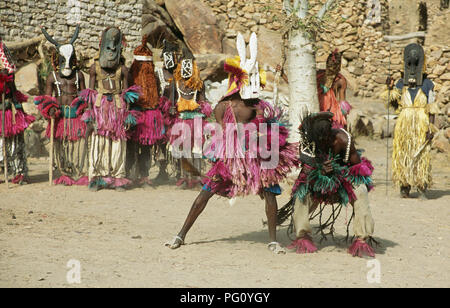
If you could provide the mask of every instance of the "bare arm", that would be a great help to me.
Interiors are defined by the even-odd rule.
[[[218,103],[214,110],[214,114],[217,122],[219,124],[223,127],[223,118],[225,113],[226,107],[226,103],[230,103],[227,101],[223,101]]]
[[[123,86],[123,90],[125,90],[129,88],[129,72],[128,68],[124,65],[122,65],[122,74]]]
[[[96,79],[96,71],[95,62],[90,68],[90,73],[89,88],[93,90],[95,89]]]
[[[52,96],[53,92],[53,88],[54,80],[53,74],[49,74],[49,75],[46,81],[45,95]]]
[[[338,90],[339,101],[344,101],[346,100],[346,96],[347,82],[345,79],[346,78],[341,78],[338,83],[339,92]]]
[[[83,74],[80,69],[80,71],[78,71],[79,79],[79,88],[81,91],[86,89],[85,82],[84,74]]]
[[[338,154],[341,154],[344,159],[345,154],[346,154],[348,142],[348,135],[343,132],[338,132],[336,136],[336,138],[334,146],[334,152]],[[352,165],[359,164],[361,161],[358,153],[355,148],[353,140],[352,140],[350,145],[350,149],[348,162]]]

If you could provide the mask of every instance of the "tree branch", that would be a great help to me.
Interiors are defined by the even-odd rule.
[[[334,0],[327,0],[327,1],[322,7],[318,13],[317,16],[318,19],[322,19],[326,12],[330,9],[331,5],[336,1]]]
[[[421,31],[417,32],[412,32],[407,34],[401,35],[385,36],[384,35],[383,40],[388,41],[394,41],[405,40],[413,38],[422,38],[426,35],[424,31]]]
[[[290,1],[291,0],[284,0],[283,3],[283,9],[289,17],[292,13],[292,7]]]
[[[300,0],[300,7],[297,13],[297,16],[301,19],[307,18],[306,17],[309,9],[309,5],[308,0]]]

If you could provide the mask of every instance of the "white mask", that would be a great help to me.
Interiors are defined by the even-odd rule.
[[[249,78],[248,85],[244,85],[240,90],[240,95],[242,99],[254,99],[259,97],[260,89],[260,79],[258,62],[256,61],[257,57],[257,38],[256,33],[252,33],[250,38],[249,47],[250,53],[250,57],[251,58],[247,59],[246,54],[246,47],[245,41],[241,33],[238,33],[237,38],[237,48],[241,63],[240,64],[241,68],[245,70],[248,74]]]
[[[175,65],[173,54],[172,52],[164,52],[163,55],[164,65],[166,69],[170,69],[174,67]]]
[[[181,63],[182,65],[181,70],[181,74],[182,78],[186,79],[190,78],[193,74],[193,64],[192,59],[183,59]]]

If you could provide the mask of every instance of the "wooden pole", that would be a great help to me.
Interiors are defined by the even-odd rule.
[[[6,147],[5,128],[5,104],[6,106],[5,97],[5,92],[3,92],[2,95],[2,149],[3,153],[4,171],[4,176],[7,189],[9,189],[8,176],[8,171],[7,158]]]
[[[52,186],[53,184],[53,161],[54,143],[54,116],[53,118],[52,116],[50,125],[51,125],[50,145],[50,150],[49,173],[49,185]]]

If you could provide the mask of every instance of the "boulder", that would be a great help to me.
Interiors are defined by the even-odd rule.
[[[434,139],[432,148],[437,149],[438,152],[446,153],[450,153],[450,145],[449,140],[442,134],[440,134]]]
[[[216,18],[211,8],[206,4],[201,1],[187,0],[183,1],[173,0],[165,0],[166,9],[183,35],[187,45],[194,54],[218,54],[222,53],[222,41],[224,34],[220,29]]]
[[[200,71],[200,75],[202,80],[210,79],[215,81],[220,80],[227,78],[227,74],[224,72],[223,68],[224,62],[228,55],[222,54],[199,54],[195,56],[198,68]]]
[[[163,39],[165,39],[176,42],[181,43],[176,34],[178,30],[175,24],[166,10],[165,10],[154,1],[146,0],[148,1],[144,1],[143,9],[142,22],[142,36],[149,35],[149,43],[154,47],[161,47]]]
[[[283,43],[282,34],[278,31],[273,31],[261,26],[259,30],[258,37],[258,61],[261,68],[263,64],[271,66],[272,68],[276,68],[277,65],[282,63],[282,51]]]
[[[347,120],[347,126],[349,131],[352,135],[353,137],[362,136],[373,136],[374,134],[374,129],[373,124],[371,119],[358,110],[352,110],[349,114]]]
[[[39,95],[39,93],[38,67],[36,63],[31,63],[19,69],[15,75],[15,81],[17,89],[22,92],[26,94],[34,96]]]

